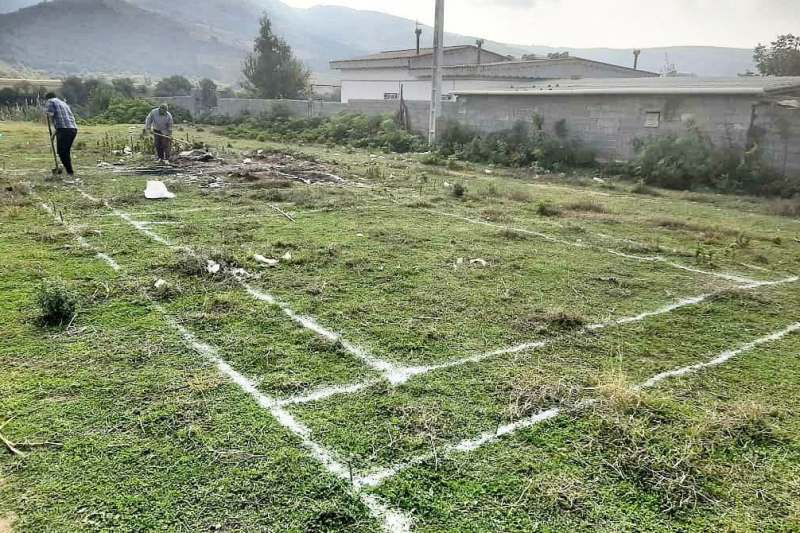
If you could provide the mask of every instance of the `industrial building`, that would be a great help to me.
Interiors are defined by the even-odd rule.
[[[658,77],[656,73],[573,57],[548,58],[521,60],[495,53],[476,45],[444,47],[443,79],[442,94],[446,98],[459,91],[522,88],[539,81],[553,79],[608,78],[631,78]],[[331,61],[331,68],[341,72],[341,102],[346,103],[352,100],[398,100],[400,96],[409,101],[422,101],[430,99],[432,87],[431,76],[433,49],[425,48],[383,52],[354,59]]]

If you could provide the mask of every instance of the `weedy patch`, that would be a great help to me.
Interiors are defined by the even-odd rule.
[[[511,228],[505,228],[498,233],[499,237],[504,240],[516,241],[520,241],[529,240],[530,236],[522,232],[515,230]]]
[[[513,188],[506,192],[506,197],[510,200],[521,203],[529,203],[533,202],[534,198],[532,194],[528,191],[517,188]]]
[[[630,192],[634,194],[651,196],[656,197],[663,196],[660,192],[654,188],[648,185],[642,180],[639,180],[635,185],[630,188]]]
[[[491,222],[507,222],[511,220],[511,218],[506,211],[494,208],[488,208],[490,209],[485,209],[480,212],[480,216],[484,219]]]
[[[37,294],[36,299],[40,312],[40,321],[44,326],[59,327],[63,327],[69,325],[77,314],[79,298],[76,292],[66,286],[62,280],[47,280],[41,285]]]
[[[581,316],[568,313],[568,312],[558,310],[531,314],[518,317],[513,324],[518,331],[525,332],[541,333],[548,332],[564,332],[579,329],[586,325],[586,320]]]
[[[456,198],[460,199],[464,197],[467,191],[466,186],[460,183],[457,183],[452,186],[451,191],[451,195]]]
[[[585,200],[567,204],[563,207],[568,211],[592,213],[603,214],[609,213],[609,209],[605,205],[595,201]]]
[[[790,199],[779,199],[771,200],[767,205],[767,212],[773,215],[796,218],[800,216],[800,197],[795,197]]]
[[[553,382],[551,377],[543,375],[537,371],[530,371],[515,377],[510,386],[507,411],[509,418],[513,420],[530,416],[546,408],[551,408],[556,405],[563,406],[572,406],[578,401],[583,391],[581,386],[566,379]]]
[[[544,201],[537,204],[536,208],[536,212],[539,216],[548,217],[558,217],[562,215],[562,212],[560,208],[551,202],[547,201]]]

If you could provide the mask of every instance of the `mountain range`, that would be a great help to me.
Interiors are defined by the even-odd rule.
[[[257,32],[261,13],[269,14],[275,32],[287,40],[297,54],[320,78],[333,78],[327,64],[331,60],[364,55],[383,50],[410,48],[415,44],[414,21],[378,12],[331,6],[294,8],[278,0],[56,0],[37,4],[35,0],[0,0],[0,62],[46,72],[51,75],[87,74],[164,76],[177,73],[196,78],[207,77],[230,83],[239,79],[241,60],[250,48]],[[733,76],[753,68],[752,50],[708,47],[643,48],[639,68],[659,72],[674,65],[677,70],[703,76]],[[502,54],[517,56],[567,51],[574,56],[628,66],[633,62],[632,50],[534,46],[485,41],[485,48]],[[446,45],[473,44],[477,37],[449,33],[445,35]],[[423,45],[430,45],[433,29],[423,25]]]

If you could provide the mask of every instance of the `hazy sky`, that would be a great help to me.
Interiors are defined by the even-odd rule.
[[[526,44],[584,47],[618,47],[623,48],[671,45],[713,45],[751,48],[760,41],[767,42],[780,33],[800,33],[800,0],[446,0],[446,30],[452,32],[481,36],[499,41]],[[294,6],[301,7],[323,4],[375,10],[432,23],[434,0],[283,0]]]

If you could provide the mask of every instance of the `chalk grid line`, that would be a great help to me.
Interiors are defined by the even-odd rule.
[[[332,342],[338,342],[349,353],[380,374],[383,380],[394,386],[402,385],[412,378],[435,371],[453,368],[499,356],[523,352],[544,347],[554,341],[550,340],[525,343],[484,353],[426,366],[410,366],[398,365],[371,355],[367,350],[348,341],[339,333],[322,326],[313,318],[300,315],[293,311],[289,305],[280,301],[272,295],[254,288],[240,277],[234,277],[250,296],[258,300],[277,307],[291,319],[303,327]],[[635,317],[626,317],[602,324],[596,324],[586,327],[583,331],[603,329],[610,326],[636,322],[654,316],[671,312],[689,305],[695,305],[712,297],[717,293],[711,293],[680,301],[654,311],[644,313]],[[374,383],[370,382],[327,387],[284,400],[284,405],[306,403],[320,400],[340,394],[348,394],[362,390]],[[141,222],[134,220],[131,216],[80,190],[80,194],[91,201],[103,204],[130,225],[156,242],[172,248],[177,247],[148,228]],[[723,275],[728,280],[744,284],[740,288],[749,289],[798,281],[795,277],[776,281],[759,281],[742,278],[733,278]],[[529,230],[518,230],[528,232],[549,241],[584,248],[589,246],[560,239],[541,233]],[[483,221],[463,217],[446,213],[433,211],[433,213],[453,217],[475,223],[508,229],[513,229]],[[192,249],[185,247],[178,247],[193,253]],[[689,269],[694,272],[705,273],[705,271]],[[643,259],[637,256],[630,256],[635,259]],[[657,258],[644,258],[653,261]]]
[[[387,533],[405,533],[411,530],[411,518],[399,510],[391,508],[376,496],[365,492],[353,483],[350,468],[337,458],[337,454],[311,439],[311,430],[298,420],[274,399],[261,392],[252,380],[235,370],[226,360],[221,357],[217,348],[200,340],[173,317],[159,304],[151,300],[151,305],[160,313],[167,324],[180,335],[191,349],[216,366],[219,373],[230,380],[253,399],[262,408],[268,411],[279,424],[298,438],[311,456],[323,466],[327,472],[350,485],[349,493],[359,499],[369,510],[373,517],[380,522]],[[102,253],[84,239],[75,228],[58,216],[52,208],[42,202],[41,207],[53,216],[55,222],[66,228],[83,248],[96,252],[97,259],[108,258],[117,266],[112,269],[116,272],[121,272],[122,268],[106,254]]]
[[[448,458],[456,454],[472,452],[503,437],[552,419],[570,410],[567,408],[553,407],[527,418],[497,427],[496,431],[483,433],[476,437],[464,440],[455,444],[447,445],[436,454],[432,453],[423,454],[406,461],[387,468],[377,469],[365,475],[355,478],[354,483],[360,487],[376,487],[406,470],[432,460],[436,457]],[[800,330],[800,322],[789,325],[784,329],[764,336],[734,349],[724,352],[710,361],[702,362],[660,373],[640,384],[632,387],[633,391],[657,386],[661,382],[671,378],[685,376],[706,369],[722,365],[739,355],[749,352],[762,345],[778,341],[790,334]],[[573,409],[577,409],[588,407],[597,403],[596,398],[580,402]]]
[[[709,271],[700,269],[674,262],[660,256],[641,256],[623,253],[619,251],[581,242],[571,241],[529,229],[514,227],[459,215],[442,211],[426,210],[430,213],[456,219],[476,225],[480,225],[535,236],[549,242],[556,243],[578,248],[595,250],[621,257],[642,262],[658,262],[677,269],[714,277],[741,284],[750,284],[759,282],[757,280],[729,274]]]
[[[330,473],[342,479],[351,481],[353,492],[382,523],[386,531],[409,531],[411,527],[411,518],[401,512],[391,509],[376,497],[363,493],[362,488],[378,486],[387,479],[412,466],[423,463],[431,458],[426,454],[399,465],[354,478],[351,470],[335,457],[335,453],[312,440],[310,429],[293,417],[284,407],[284,403],[271,398],[260,392],[252,381],[236,371],[220,356],[216,348],[198,341],[195,336],[179,324],[159,305],[154,304],[169,324],[177,331],[191,347],[216,365],[221,374],[225,375],[256,400],[259,405],[268,410],[281,425],[300,438],[303,445]],[[481,435],[447,447],[444,451],[444,456],[473,451],[504,436],[553,418],[561,414],[561,408],[556,407],[537,414],[532,417],[499,427],[495,432]],[[799,322],[784,330],[767,336],[725,353],[710,361],[662,373],[650,379],[638,388],[652,387],[662,380],[695,372],[707,368],[723,364],[732,358],[765,343],[777,340],[800,328]],[[696,305],[714,295],[710,294],[681,301],[656,311],[608,323],[589,326],[586,329],[601,329],[614,324],[622,324],[640,320],[690,305]],[[46,204],[42,203],[42,207],[54,216],[55,220],[66,226],[83,247],[97,252],[96,257],[107,262],[116,271],[120,270],[119,265],[107,255],[98,251],[91,245],[74,229],[57,216]],[[491,356],[539,347],[542,343],[532,343],[483,355]],[[743,288],[754,288],[796,281],[797,277],[773,282],[753,282]],[[136,221],[119,211],[118,216],[149,237],[153,238],[149,230],[143,231]],[[341,393],[353,393],[370,385],[366,382],[350,386],[339,386]],[[325,336],[331,332],[323,329],[317,333]],[[173,247],[159,237],[155,241]],[[266,300],[274,305],[278,302]]]

